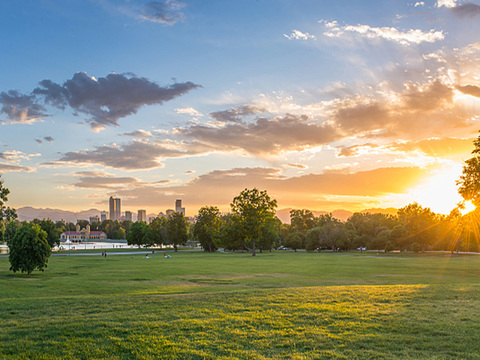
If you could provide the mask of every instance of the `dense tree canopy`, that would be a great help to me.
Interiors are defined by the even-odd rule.
[[[166,244],[173,245],[175,252],[178,251],[178,245],[183,245],[187,243],[188,237],[188,228],[186,220],[183,213],[174,212],[167,220],[166,225]]]
[[[40,226],[32,223],[25,223],[19,228],[18,228],[12,240],[8,243],[9,249],[9,260],[11,264],[10,270],[14,272],[20,271],[25,272],[30,275],[34,269],[42,271],[47,267],[48,258],[52,252],[47,240],[47,233],[42,230]]]
[[[246,189],[241,192],[240,195],[234,198],[231,204],[232,213],[236,216],[232,218],[236,223],[243,236],[244,246],[251,251],[253,256],[255,256],[256,242],[260,241],[267,227],[271,226],[272,221],[275,217],[275,212],[277,205],[276,200],[270,198],[266,191],[260,191],[255,188],[250,190]]]
[[[193,227],[193,234],[194,238],[198,241],[205,251],[212,252],[216,251],[219,243],[220,243],[220,235],[221,225],[220,212],[218,208],[214,206],[206,206],[199,209],[198,215],[195,223]]]

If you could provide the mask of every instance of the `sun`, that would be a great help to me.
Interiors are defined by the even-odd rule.
[[[463,208],[459,210],[462,216],[467,214],[475,210],[476,208],[474,204],[470,201],[467,201],[463,203]]]
[[[456,166],[436,172],[433,176],[429,177],[419,185],[411,190],[410,195],[413,200],[424,207],[429,207],[434,213],[448,214],[463,200],[457,191],[456,182],[461,172],[461,166],[459,169]]]

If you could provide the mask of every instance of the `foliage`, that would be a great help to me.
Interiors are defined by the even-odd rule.
[[[425,208],[416,203],[412,203],[398,210],[398,217],[400,222],[404,227],[407,235],[403,240],[402,246],[414,250],[420,249],[423,253],[430,244],[431,246],[437,235],[435,226],[439,223],[437,217],[429,208]]]
[[[303,233],[298,230],[296,230],[289,233],[286,239],[285,244],[287,247],[291,248],[296,252],[297,249],[300,249],[304,247],[304,238]]]
[[[4,234],[4,240],[7,244],[8,245],[15,235],[17,230],[21,225],[21,223],[17,220],[11,220],[6,222]]]
[[[147,231],[147,225],[145,222],[141,221],[137,221],[131,225],[129,233],[127,235],[127,243],[130,245],[137,245],[139,246],[143,244],[143,239]]]
[[[14,273],[18,271],[25,272],[30,275],[33,270],[37,269],[43,271],[47,266],[48,258],[51,253],[51,249],[48,243],[47,237],[48,237],[47,233],[41,229],[39,225],[25,223],[17,230],[15,235],[8,245],[9,247],[9,260],[11,264],[10,268]]]
[[[234,198],[231,204],[232,213],[236,216],[231,219],[237,222],[238,227],[243,235],[243,244],[247,249],[251,251],[253,256],[255,256],[256,242],[260,241],[265,231],[266,227],[270,226],[275,216],[275,212],[277,205],[276,200],[271,200],[266,191],[260,191],[255,188],[250,190],[246,189],[241,192],[240,195]]]
[[[52,220],[48,219],[43,219],[39,224],[41,228],[41,229],[47,233],[47,240],[50,247],[52,248],[60,244],[60,233]]]
[[[223,247],[224,249],[229,251],[242,250],[244,249],[244,239],[243,230],[240,224],[240,220],[236,219],[238,215],[232,214],[228,214],[221,217],[221,223],[222,223],[219,246]]]
[[[196,222],[193,227],[192,233],[194,237],[198,241],[205,251],[209,252],[213,252],[217,250],[218,245],[220,242],[220,237],[221,225],[220,212],[218,208],[213,206],[206,206],[201,208],[200,207],[198,214]]]
[[[472,151],[473,157],[465,161],[463,169],[462,174],[457,182],[458,191],[465,201],[472,201],[478,208],[480,205],[480,136],[474,140],[474,150]]]
[[[167,219],[166,224],[166,243],[174,246],[175,253],[178,251],[178,245],[183,245],[187,243],[188,237],[188,228],[186,220],[183,213],[175,212]]]
[[[300,233],[305,235],[307,231],[315,227],[316,225],[315,217],[311,211],[306,209],[298,210],[292,209],[290,212],[291,226],[291,230],[295,231],[299,231]]]
[[[151,246],[160,245],[166,242],[165,232],[166,220],[165,218],[156,218],[148,225],[141,244],[142,244],[148,247]]]
[[[8,200],[8,196],[10,192],[9,189],[3,186],[3,181],[1,178],[1,174],[0,177],[0,222],[4,219],[8,221],[11,220],[18,218],[15,209],[11,209],[10,207],[6,207],[5,204]]]

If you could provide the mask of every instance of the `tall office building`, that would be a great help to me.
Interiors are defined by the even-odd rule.
[[[108,214],[108,212],[104,211],[101,212],[100,220],[103,222],[103,221],[107,220]]]
[[[137,221],[142,221],[146,222],[147,221],[146,216],[146,210],[138,210]]]
[[[182,207],[182,201],[181,199],[177,199],[175,203],[175,212],[180,213],[182,213],[185,217],[185,208]]]
[[[113,196],[111,196],[109,200],[109,210],[110,210],[109,214],[110,220],[119,220],[121,216],[121,199],[117,198],[113,198]]]
[[[100,221],[100,219],[98,215],[90,217],[89,218],[89,223],[91,224],[95,223],[99,223]]]
[[[133,221],[132,220],[132,212],[130,211],[125,211],[125,220]]]
[[[121,218],[121,200],[119,198],[115,198],[115,219],[118,220]]]

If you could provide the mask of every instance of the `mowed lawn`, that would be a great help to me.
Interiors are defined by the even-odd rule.
[[[157,255],[147,260],[144,255],[72,256],[51,257],[46,272],[36,272],[30,276],[10,273],[8,258],[0,258],[0,359],[395,359],[480,359],[480,256],[350,253],[267,252],[254,257],[247,254],[180,252],[167,259]]]

